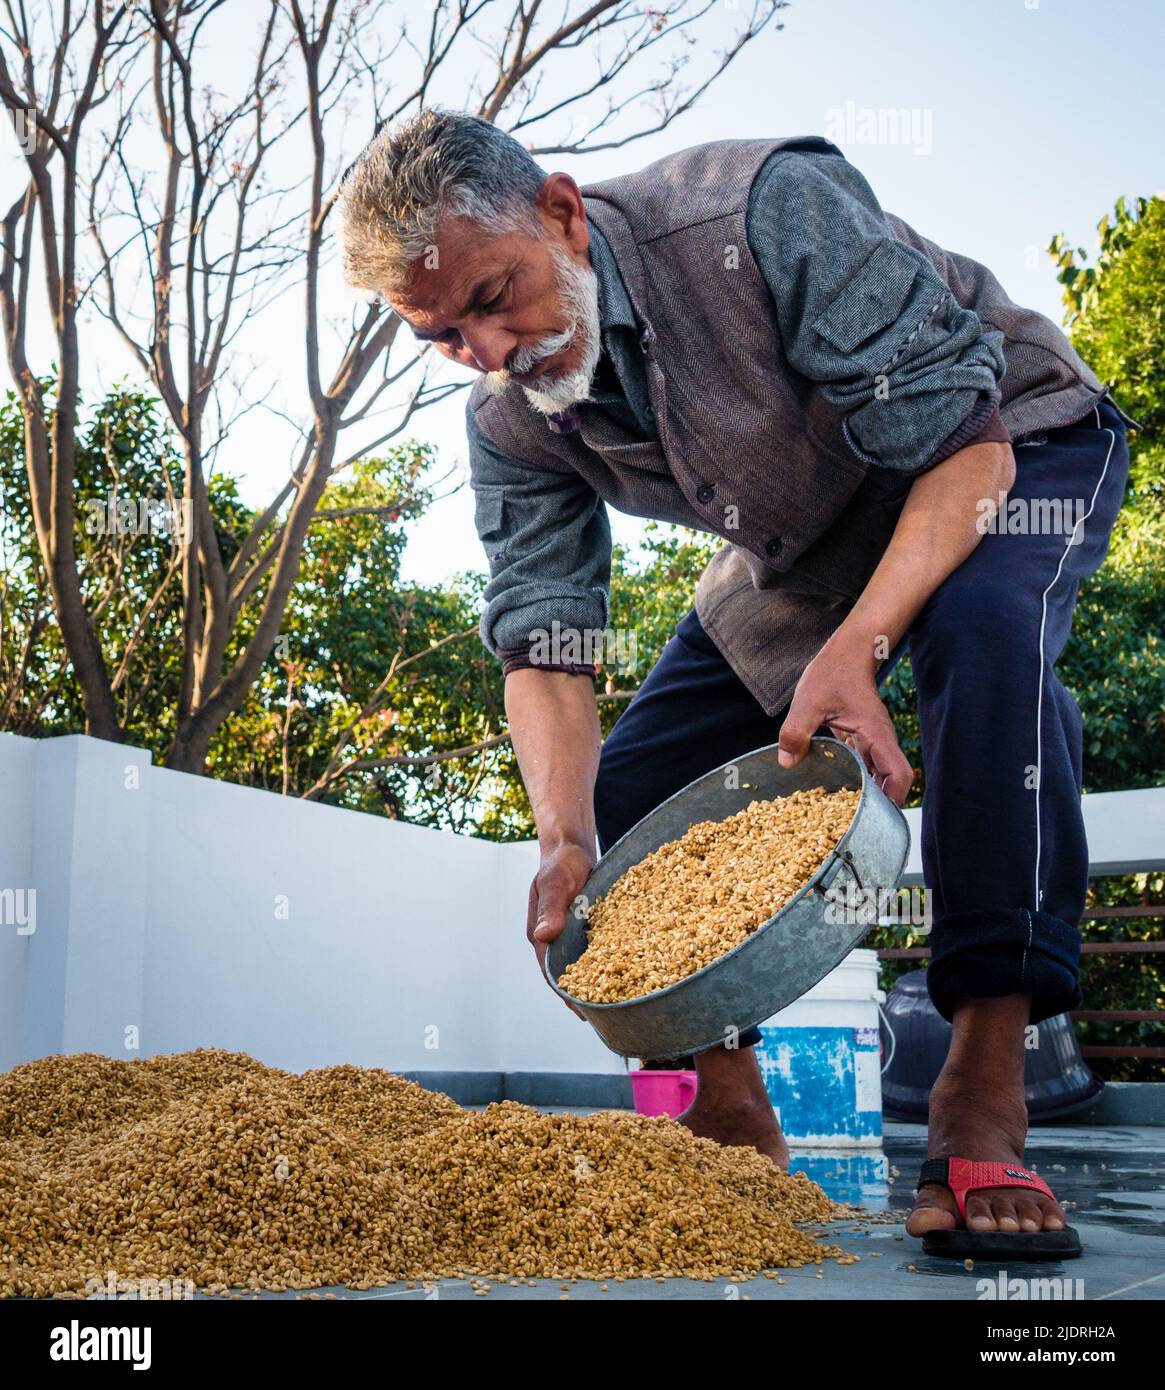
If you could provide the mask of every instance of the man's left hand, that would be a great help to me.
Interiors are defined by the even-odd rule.
[[[902,806],[913,782],[914,772],[898,745],[892,721],[877,691],[873,656],[867,659],[855,652],[851,645],[835,637],[804,670],[779,735],[779,761],[782,767],[794,767],[808,753],[812,737],[822,725],[827,725],[833,734],[856,751],[881,789],[897,804]]]

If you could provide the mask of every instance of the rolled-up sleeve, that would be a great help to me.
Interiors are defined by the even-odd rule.
[[[590,485],[576,473],[543,469],[504,454],[482,431],[470,406],[467,416],[471,486],[474,494],[476,527],[489,563],[490,579],[486,587],[480,629],[484,646],[499,657],[531,647],[539,630],[550,632],[556,620],[563,629],[602,631],[608,624],[612,536],[604,504]]]
[[[747,220],[749,247],[772,293],[786,361],[842,415],[844,435],[854,455],[869,465],[917,474],[976,437],[996,416],[1004,367],[1003,333],[986,329],[974,311],[962,307],[924,254],[896,238],[868,183],[854,166],[838,155],[784,151],[768,159],[753,188]]]

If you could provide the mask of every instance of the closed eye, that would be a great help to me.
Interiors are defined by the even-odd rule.
[[[503,283],[497,294],[487,301],[476,300],[464,309],[463,317],[486,315],[497,312],[504,307],[514,276],[510,276]],[[440,333],[425,333],[413,328],[414,337],[419,342],[440,345],[452,345],[459,341],[461,336],[458,330],[452,328]]]
[[[501,308],[506,297],[506,290],[508,289],[509,281],[494,298],[480,306],[481,313],[492,313],[497,311]]]
[[[427,345],[447,343],[459,336],[457,330],[449,329],[439,333],[427,333],[419,331],[414,328],[413,332],[414,340],[419,344]]]

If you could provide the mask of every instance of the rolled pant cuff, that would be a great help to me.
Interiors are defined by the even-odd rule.
[[[961,994],[976,998],[997,998],[1017,994],[1031,995],[1031,1024],[1078,1007],[1082,998],[1078,978],[1080,939],[1078,930],[1059,917],[1044,912],[1016,909],[946,915],[933,926],[930,936],[932,956],[927,975],[928,991],[935,1008],[948,1023],[953,1019],[955,1002]]]

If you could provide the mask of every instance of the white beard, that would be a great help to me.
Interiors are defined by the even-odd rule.
[[[575,342],[582,344],[582,357],[578,366],[563,376],[546,381],[536,388],[523,386],[524,394],[535,409],[547,415],[557,414],[588,398],[602,349],[598,301],[597,278],[590,265],[581,265],[556,244],[552,252],[556,266],[558,284],[569,326],[563,331],[515,353],[509,369],[486,374],[486,386],[491,394],[499,394],[510,385],[514,376],[527,374],[541,362],[561,352]]]

